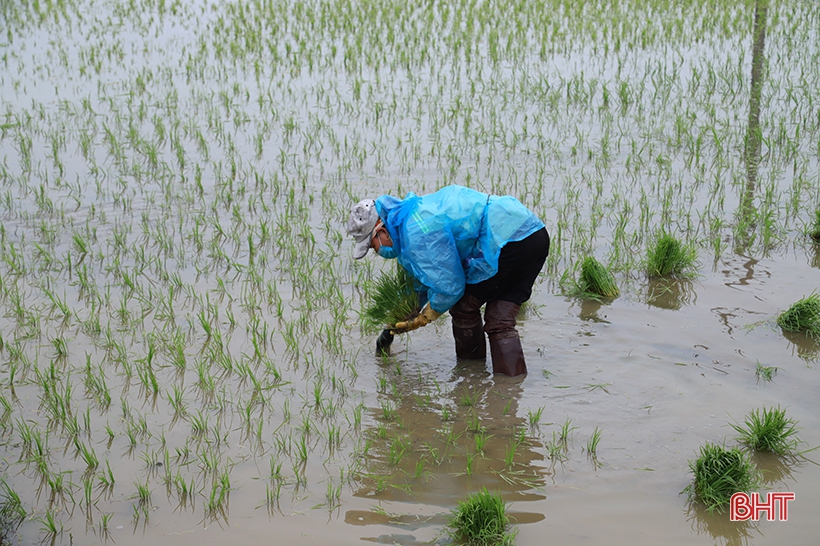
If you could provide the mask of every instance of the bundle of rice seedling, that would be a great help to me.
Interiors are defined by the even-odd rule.
[[[600,302],[606,299],[614,299],[620,295],[620,291],[611,272],[602,265],[593,256],[588,256],[581,262],[580,273],[577,279],[572,276],[574,269],[565,271],[559,281],[562,292],[565,296],[596,300]]]
[[[765,408],[754,410],[746,417],[745,427],[734,424],[730,424],[740,435],[738,441],[754,450],[774,453],[780,455],[786,455],[792,453],[800,442],[796,436],[796,421],[785,417],[785,411],[778,406],[776,409],[772,408],[768,409]]]
[[[795,303],[787,310],[778,316],[776,323],[784,330],[790,332],[802,332],[816,337],[820,337],[820,296],[815,292]]]
[[[472,494],[464,501],[459,502],[458,507],[454,510],[452,519],[448,525],[452,531],[453,538],[463,540],[466,544],[480,546],[508,545],[513,543],[515,534],[507,531],[509,524],[509,519],[506,513],[506,507],[500,495],[489,493],[485,487],[482,491]]]
[[[578,282],[578,286],[584,293],[596,295],[605,298],[615,298],[619,296],[620,292],[615,282],[614,275],[601,264],[593,256],[588,256],[583,261],[581,267],[581,274]]]
[[[418,293],[414,290],[414,279],[404,268],[397,264],[395,271],[385,271],[374,283],[372,291],[372,299],[369,305],[363,312],[363,321],[365,328],[371,329],[383,328],[414,317],[420,312],[420,305]]]
[[[741,492],[748,493],[757,488],[760,482],[760,477],[758,472],[747,455],[735,447],[730,449],[714,444],[708,443],[701,447],[699,457],[694,461],[690,461],[689,465],[694,477],[693,482],[684,491],[688,493],[692,500],[696,499],[701,501],[709,512],[717,511],[721,512],[729,505],[731,497],[734,493]]]
[[[697,254],[694,246],[684,244],[670,234],[662,232],[656,240],[654,246],[649,249],[647,260],[647,272],[650,276],[687,275],[695,266]]]

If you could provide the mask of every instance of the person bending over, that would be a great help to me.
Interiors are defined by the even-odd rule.
[[[411,320],[398,323],[390,329],[395,333],[409,332],[430,323],[446,312],[450,313],[457,357],[463,359],[486,359],[485,332],[489,339],[493,372],[514,376],[525,374],[527,370],[519,335],[516,329],[516,317],[522,303],[530,298],[533,285],[548,256],[550,239],[544,223],[515,197],[490,195],[454,184],[429,195],[417,196],[411,192],[403,200],[385,194],[375,199],[365,199],[353,206],[345,229],[355,240],[353,259],[362,259],[371,248],[383,258],[394,259],[415,278],[427,300],[418,316]],[[483,322],[480,309],[486,303]]]

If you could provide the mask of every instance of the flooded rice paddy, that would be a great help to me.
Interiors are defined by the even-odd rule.
[[[820,445],[818,340],[784,332],[773,322],[779,313],[820,287],[820,249],[807,235],[820,203],[820,8],[812,2],[445,2],[131,0],[15,0],[0,7],[0,443],[3,511],[10,543],[84,544],[363,543],[402,544],[447,543],[446,523],[455,503],[483,487],[503,494],[520,544],[809,544],[819,535],[820,470],[810,457],[754,456],[765,479],[760,491],[795,491],[788,521],[737,523],[688,501],[689,464],[706,441],[735,445],[734,424],[755,408],[782,406],[799,425],[803,449]],[[342,227],[352,204],[365,197],[427,193],[451,182],[518,197],[546,222],[552,238],[551,256],[519,321],[530,372],[525,379],[492,377],[484,363],[456,362],[447,318],[395,341],[390,358],[374,357],[375,332],[362,331],[358,316],[385,261],[373,257],[354,263]],[[663,230],[698,248],[697,276],[651,280],[642,270],[647,248]],[[613,269],[622,296],[605,304],[562,295],[586,254]],[[771,381],[760,376],[761,367],[777,368]]]

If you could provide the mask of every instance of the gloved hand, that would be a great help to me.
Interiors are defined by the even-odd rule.
[[[390,329],[392,334],[405,333],[414,330],[426,325],[440,317],[442,314],[433,310],[428,303],[423,308],[418,316],[409,321],[398,322]]]

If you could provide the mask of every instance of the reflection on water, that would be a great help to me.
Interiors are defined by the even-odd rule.
[[[522,379],[489,375],[483,361],[460,361],[445,385],[423,375],[403,373],[406,363],[400,366],[386,365],[379,380],[381,409],[372,410],[376,425],[365,433],[369,447],[355,496],[442,507],[443,511],[417,516],[351,510],[346,513],[345,522],[355,525],[379,524],[400,527],[402,533],[368,539],[383,543],[415,544],[418,538],[406,532],[426,527],[445,525],[458,502],[484,487],[493,492],[499,492],[507,503],[516,502],[516,508],[522,508],[521,502],[542,500],[546,497],[539,492],[549,471],[535,462],[545,459],[538,451],[540,443],[529,435],[526,420],[518,415],[518,404],[522,391]],[[511,521],[519,524],[539,521],[544,518],[542,513],[510,512]]]
[[[752,454],[752,461],[761,473],[762,485],[769,489],[776,489],[786,491],[792,490],[791,482],[795,481],[793,470],[806,466],[807,460],[803,457],[791,455],[779,455],[771,453],[766,453],[756,452]]]
[[[582,299],[580,304],[581,306],[579,317],[583,320],[602,323],[610,323],[606,319],[606,315],[602,318],[599,314],[600,309],[603,307],[603,303],[592,299]]]
[[[820,356],[820,342],[809,334],[804,332],[790,332],[782,329],[782,334],[789,342],[793,353],[803,360],[809,363],[817,361]]]
[[[736,214],[735,235],[735,252],[740,255],[746,255],[754,240],[756,228],[758,223],[758,212],[753,203],[756,191],[761,151],[762,135],[760,127],[760,107],[763,78],[763,72],[765,59],[764,54],[766,35],[767,7],[768,0],[756,0],[755,5],[754,34],[752,42],[752,61],[749,110],[744,156],[747,173],[747,179]]]
[[[741,265],[745,271],[745,274],[737,279],[737,281],[728,281],[724,284],[729,287],[736,286],[748,286],[755,276],[755,267],[759,261],[753,258],[749,258]],[[721,272],[727,277],[730,277],[734,273],[730,270],[725,270]]]
[[[812,267],[820,269],[820,243],[816,243],[811,246],[811,251],[810,263]]]
[[[730,520],[728,513],[709,512],[701,503],[691,502],[687,504],[686,518],[691,524],[694,531],[699,534],[708,534],[718,544],[728,546],[739,546],[751,544],[752,537],[761,534],[755,521],[734,522]]]
[[[686,279],[659,277],[654,278],[650,278],[648,284],[646,301],[648,305],[664,309],[675,310],[679,309],[684,305],[694,304],[696,300],[696,296],[693,283]]]

